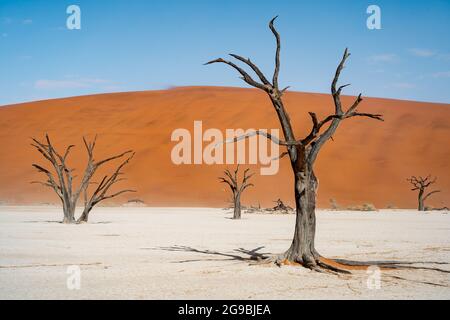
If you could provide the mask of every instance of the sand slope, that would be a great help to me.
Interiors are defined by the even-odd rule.
[[[60,149],[67,144],[78,145],[70,161],[75,164],[86,163],[81,137],[99,134],[97,158],[130,148],[138,153],[127,170],[129,180],[123,185],[138,188],[138,194],[115,199],[117,204],[136,197],[153,206],[223,206],[229,193],[216,179],[225,166],[188,165],[174,166],[170,159],[170,152],[175,143],[170,141],[171,132],[177,128],[193,129],[193,120],[202,120],[204,128],[245,128],[278,128],[277,118],[265,94],[252,89],[205,87],[188,87],[169,90],[105,94],[43,101],[0,107],[0,202],[31,203],[57,202],[53,193],[37,185],[30,185],[28,181],[35,180],[40,176],[30,167],[33,161],[43,162],[29,144],[29,136],[41,136],[48,131]],[[439,177],[436,187],[444,191],[434,196],[428,203],[437,206],[450,205],[450,105],[368,98],[360,106],[362,111],[384,114],[386,122],[382,123],[368,119],[352,119],[344,122],[331,142],[324,147],[317,164],[316,172],[320,181],[319,205],[327,208],[331,197],[341,204],[357,204],[369,202],[379,206],[415,207],[415,197],[405,179],[412,174],[425,175],[430,173]],[[242,199],[245,204],[269,206],[279,197],[292,203],[292,183],[288,161],[282,160],[280,173],[275,176],[256,176],[254,180],[256,187],[248,191]],[[333,107],[330,95],[291,92],[286,94],[286,103],[298,136],[310,130],[310,122],[307,112],[314,111],[321,116],[330,113]]]

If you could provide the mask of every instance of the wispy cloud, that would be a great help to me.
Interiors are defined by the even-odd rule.
[[[31,19],[24,19],[23,21],[22,19],[22,24],[28,25],[33,23],[33,20]]]
[[[400,89],[412,89],[416,88],[416,85],[411,83],[405,82],[397,82],[392,84],[392,87]]]
[[[432,58],[440,60],[450,60],[450,53],[444,53],[428,49],[412,48],[414,49],[408,49],[408,52],[413,55],[417,57],[424,58]]]
[[[42,79],[38,80],[34,83],[34,87],[37,89],[53,90],[58,89],[68,89],[87,88],[91,88],[100,85],[108,83],[108,81],[103,79],[91,78],[78,78],[74,79],[70,78],[68,79],[56,80]]]
[[[446,61],[450,60],[450,53],[440,53],[442,54],[438,54],[437,57],[438,59],[442,60],[446,60]]]
[[[422,58],[432,57],[436,56],[436,52],[432,51],[433,50],[427,49],[413,48],[408,50],[411,54],[417,57],[424,57]]]
[[[399,60],[398,59],[397,55],[389,53],[384,53],[386,54],[381,54],[373,55],[368,58],[368,61],[372,63],[380,63],[393,62],[397,60]]]
[[[450,78],[450,71],[445,71],[443,72],[437,72],[432,74],[432,77],[435,78]]]

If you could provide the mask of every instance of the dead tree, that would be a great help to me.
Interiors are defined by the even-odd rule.
[[[430,186],[436,182],[437,178],[432,179],[430,174],[428,176],[424,178],[420,176],[419,177],[411,176],[413,177],[407,179],[407,181],[409,181],[413,187],[411,190],[414,191],[418,190],[418,210],[421,211],[425,211],[425,200],[427,200],[431,195],[442,191],[436,190],[429,192],[425,194],[426,189]]]
[[[277,258],[276,264],[286,260],[299,263],[306,267],[317,270],[323,269],[337,269],[319,258],[321,258],[315,247],[316,218],[315,212],[318,181],[314,173],[314,165],[320,150],[329,139],[331,139],[336,130],[343,120],[358,117],[364,117],[383,121],[382,116],[377,114],[362,113],[357,110],[362,100],[361,93],[348,108],[344,108],[341,101],[341,92],[348,84],[338,86],[339,77],[350,54],[346,48],[331,83],[331,92],[334,104],[334,113],[320,120],[314,112],[308,112],[313,124],[308,135],[302,139],[297,138],[292,127],[290,119],[283,102],[283,95],[288,88],[280,89],[278,80],[280,68],[280,36],[274,26],[276,17],[269,22],[269,27],[276,39],[275,70],[271,81],[265,76],[258,66],[248,59],[235,54],[229,55],[249,67],[261,81],[254,80],[250,74],[233,62],[221,58],[211,61],[205,64],[223,63],[234,69],[241,75],[241,79],[249,85],[265,92],[270,100],[278,117],[284,136],[284,141],[262,131],[252,132],[232,140],[235,142],[256,135],[260,135],[288,149],[280,157],[288,155],[294,177],[294,183],[296,210],[296,221],[294,235],[290,248],[282,255]]]
[[[276,206],[271,209],[274,211],[281,211],[287,213],[292,210],[294,209],[289,206],[285,205],[284,202],[280,199],[279,198],[276,202],[275,200]]]
[[[132,155],[123,164],[127,163],[131,158],[134,152],[130,150],[122,153],[99,161],[95,161],[93,154],[96,142],[96,137],[92,142],[88,143],[84,137],[83,139],[88,155],[88,161],[82,178],[77,188],[74,187],[73,182],[74,177],[73,175],[74,169],[69,168],[66,161],[69,154],[74,145],[68,146],[63,154],[59,153],[52,144],[48,135],[46,134],[44,143],[32,137],[32,145],[45,159],[49,161],[54,170],[50,170],[38,164],[31,165],[40,172],[45,174],[47,178],[45,182],[39,181],[30,182],[43,185],[54,190],[62,202],[64,215],[63,222],[67,224],[75,223],[75,211],[78,200],[82,192],[85,192],[92,178],[99,167],[113,160],[121,158],[127,155]],[[110,186],[119,180],[113,175],[108,180],[107,189],[104,185],[102,189],[108,191]],[[108,197],[112,197],[132,190],[123,190],[122,192],[118,192]],[[122,165],[115,173],[119,176]],[[104,196],[103,192],[99,193]]]
[[[254,175],[252,174],[248,174],[250,169],[246,169],[244,172],[243,177],[241,182],[239,182],[239,176],[238,178],[239,170],[239,164],[232,174],[228,168],[224,172],[225,177],[219,177],[220,183],[226,183],[230,188],[232,192],[234,209],[233,219],[241,219],[241,195],[243,191],[249,187],[254,186],[252,183],[249,183],[249,179]]]

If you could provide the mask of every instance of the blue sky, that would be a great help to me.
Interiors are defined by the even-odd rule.
[[[349,47],[352,54],[341,80],[353,84],[345,93],[355,94],[360,91],[369,96],[450,103],[450,1],[377,0],[369,1],[321,1],[181,0],[147,1],[141,0],[82,0],[76,1],[54,0],[0,0],[0,105],[19,102],[96,93],[159,89],[187,85],[246,86],[233,71],[222,65],[202,66],[205,61],[232,53],[250,57],[271,77],[273,67],[274,41],[267,24],[272,16],[279,15],[277,27],[282,37],[282,66],[280,78],[281,85],[288,86],[297,91],[328,92],[334,71],[345,47]],[[67,30],[66,25],[66,9],[71,3],[81,7],[81,30]],[[382,30],[370,30],[366,28],[367,6],[375,4],[381,8]]]

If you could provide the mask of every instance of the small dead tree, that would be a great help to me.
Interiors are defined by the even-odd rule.
[[[289,206],[285,205],[284,203],[281,199],[277,199],[279,200],[275,201],[276,204],[277,205],[272,208],[273,211],[281,211],[287,213],[288,213],[294,209]]]
[[[407,181],[409,181],[413,187],[411,190],[414,191],[418,190],[418,210],[421,211],[425,211],[425,200],[427,200],[431,195],[442,191],[436,190],[429,192],[425,194],[426,189],[430,186],[435,183],[437,179],[436,177],[432,179],[430,174],[428,176],[424,178],[420,176],[418,177],[413,176],[407,179]]]
[[[52,166],[54,170],[50,170],[38,164],[32,164],[40,173],[44,173],[47,177],[47,181],[32,181],[33,184],[40,184],[53,189],[60,199],[62,203],[64,216],[63,223],[70,224],[76,222],[75,217],[75,211],[78,200],[82,192],[86,194],[88,186],[97,169],[109,162],[127,156],[129,156],[119,167],[110,178],[105,177],[99,185],[99,192],[93,194],[89,201],[85,201],[86,206],[83,214],[87,212],[84,218],[79,221],[87,221],[88,214],[95,204],[105,199],[114,197],[125,192],[134,192],[134,190],[122,190],[107,197],[106,193],[113,184],[121,180],[117,177],[122,174],[121,170],[125,164],[129,162],[134,154],[131,149],[122,153],[96,162],[93,154],[96,142],[96,136],[93,141],[88,143],[83,136],[83,140],[88,154],[88,161],[81,181],[77,189],[73,185],[73,181],[75,177],[73,175],[74,169],[69,168],[66,161],[69,154],[74,145],[68,146],[63,154],[59,153],[52,144],[48,134],[46,134],[44,143],[32,137],[32,145]]]
[[[239,182],[239,176],[238,178],[239,170],[239,164],[232,174],[228,168],[224,172],[224,177],[219,177],[220,183],[226,183],[230,188],[232,192],[233,199],[234,209],[233,219],[241,219],[241,195],[243,191],[249,187],[254,186],[252,183],[249,183],[249,179],[254,175],[249,173],[250,169],[246,169],[243,174],[242,182]]]
[[[308,135],[302,139],[297,139],[292,127],[290,118],[284,106],[283,95],[289,87],[280,89],[278,80],[280,68],[280,36],[274,26],[276,17],[269,22],[269,27],[276,39],[275,68],[271,82],[267,78],[257,65],[250,60],[235,54],[230,54],[230,56],[241,62],[251,69],[259,79],[257,82],[252,76],[234,62],[219,58],[206,63],[206,65],[218,63],[226,64],[237,71],[241,75],[241,79],[249,85],[266,93],[271,102],[278,117],[284,136],[284,141],[263,131],[255,131],[236,138],[229,142],[234,142],[257,135],[263,136],[275,143],[288,149],[279,157],[288,156],[294,177],[294,185],[296,209],[296,219],[294,235],[290,248],[274,261],[278,264],[284,261],[297,262],[304,266],[315,270],[326,269],[336,271],[334,267],[321,258],[315,247],[316,218],[315,213],[318,181],[314,172],[314,165],[320,150],[328,140],[330,140],[343,120],[358,117],[363,117],[383,121],[382,115],[358,112],[358,108],[362,100],[361,93],[348,108],[344,109],[341,99],[342,91],[348,84],[338,86],[339,77],[350,54],[346,48],[331,83],[331,93],[334,104],[334,112],[320,121],[314,112],[309,112],[312,123],[311,129]]]

